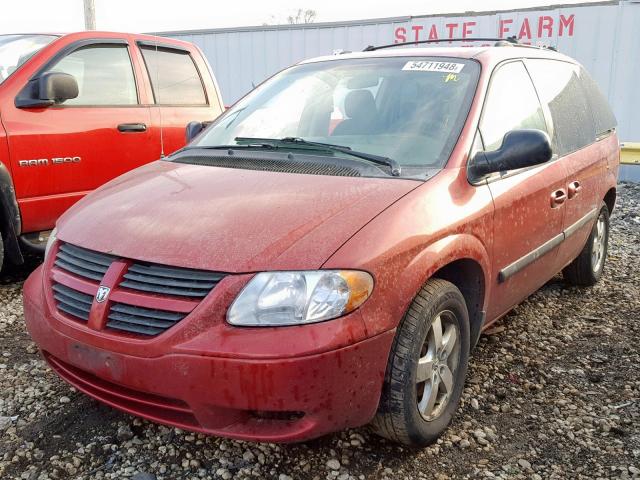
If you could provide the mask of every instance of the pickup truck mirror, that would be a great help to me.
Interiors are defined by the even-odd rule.
[[[38,78],[38,99],[46,102],[55,103],[61,103],[66,100],[72,99],[78,97],[79,93],[79,89],[77,81],[72,75],[58,72],[47,72]]]
[[[552,150],[549,137],[544,131],[532,129],[524,129],[520,130],[513,130],[506,133],[500,148],[494,151],[478,152],[471,161],[469,167],[470,176],[475,179],[479,178],[490,173],[513,170],[538,165],[546,162],[552,158]]]
[[[190,143],[204,128],[203,122],[193,121],[187,124],[186,129],[186,144]]]
[[[78,84],[75,78],[71,75],[58,72],[47,72],[40,76],[29,81],[15,99],[15,106],[18,108],[41,108],[50,106],[78,96],[79,92]]]

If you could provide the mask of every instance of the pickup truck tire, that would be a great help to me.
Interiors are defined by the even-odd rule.
[[[424,446],[435,442],[451,421],[456,410],[463,390],[469,355],[470,339],[469,316],[464,298],[459,289],[451,283],[440,279],[431,279],[422,288],[413,301],[398,328],[393,342],[387,367],[377,414],[372,422],[373,431],[385,438],[411,446]]]
[[[591,286],[598,282],[601,277],[603,272],[608,250],[609,227],[610,227],[608,206],[603,201],[598,215],[591,232],[583,249],[573,262],[563,269],[563,278],[570,284],[580,286]]]
[[[4,244],[1,232],[0,233],[0,271],[4,270],[3,269],[4,261]]]

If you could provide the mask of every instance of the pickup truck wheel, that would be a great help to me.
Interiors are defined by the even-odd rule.
[[[591,286],[598,282],[602,275],[607,255],[608,249],[609,227],[610,225],[608,208],[603,201],[599,214],[588,239],[583,249],[576,259],[563,270],[563,276],[566,281],[572,285],[585,286]]]
[[[0,231],[0,271],[4,270],[3,269],[4,261],[4,245],[2,236]]]
[[[463,388],[469,355],[469,316],[464,298],[459,290],[452,283],[439,279],[431,279],[424,286],[413,301],[398,328],[391,350],[378,411],[372,423],[374,431],[385,438],[412,446],[423,446],[435,442],[451,421],[458,405]]]

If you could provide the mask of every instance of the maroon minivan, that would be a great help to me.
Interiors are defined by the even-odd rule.
[[[163,423],[210,434],[260,441],[298,441],[370,422],[382,436],[414,446],[433,442],[451,421],[461,396],[470,352],[481,332],[561,270],[568,283],[589,286],[601,278],[607,253],[610,211],[614,208],[619,157],[615,118],[593,80],[576,61],[550,50],[499,43],[492,47],[436,48],[393,48],[319,58],[300,63],[274,76],[229,109],[185,148],[167,158],[125,174],[84,198],[59,220],[43,263],[24,284],[24,310],[28,329],[54,371],[79,390],[114,407]]]

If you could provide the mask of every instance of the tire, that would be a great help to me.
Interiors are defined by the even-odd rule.
[[[452,420],[462,394],[469,356],[469,316],[463,295],[452,283],[439,279],[431,279],[422,288],[413,301],[398,328],[393,342],[385,375],[378,411],[372,423],[373,431],[390,440],[412,446],[424,446],[435,442]],[[441,348],[432,349],[436,342],[435,332],[437,323],[441,324]],[[437,383],[435,403],[432,409],[427,409],[433,396],[429,394]],[[428,360],[435,359],[436,368],[430,373],[426,365]],[[422,356],[420,376],[431,379],[418,383],[419,360]],[[448,357],[439,356],[436,352],[446,351],[448,346],[450,350]],[[457,335],[455,342],[451,342],[453,331]],[[442,374],[433,376],[436,369]],[[446,401],[440,395],[447,394]],[[445,364],[450,374],[443,369]],[[435,379],[442,378],[435,383]]]
[[[568,266],[563,269],[563,277],[567,283],[578,286],[591,286],[598,282],[602,275],[608,251],[609,227],[610,227],[608,206],[603,201],[598,216],[585,245],[581,252]]]
[[[3,269],[4,263],[4,245],[2,236],[0,231],[0,273]]]

